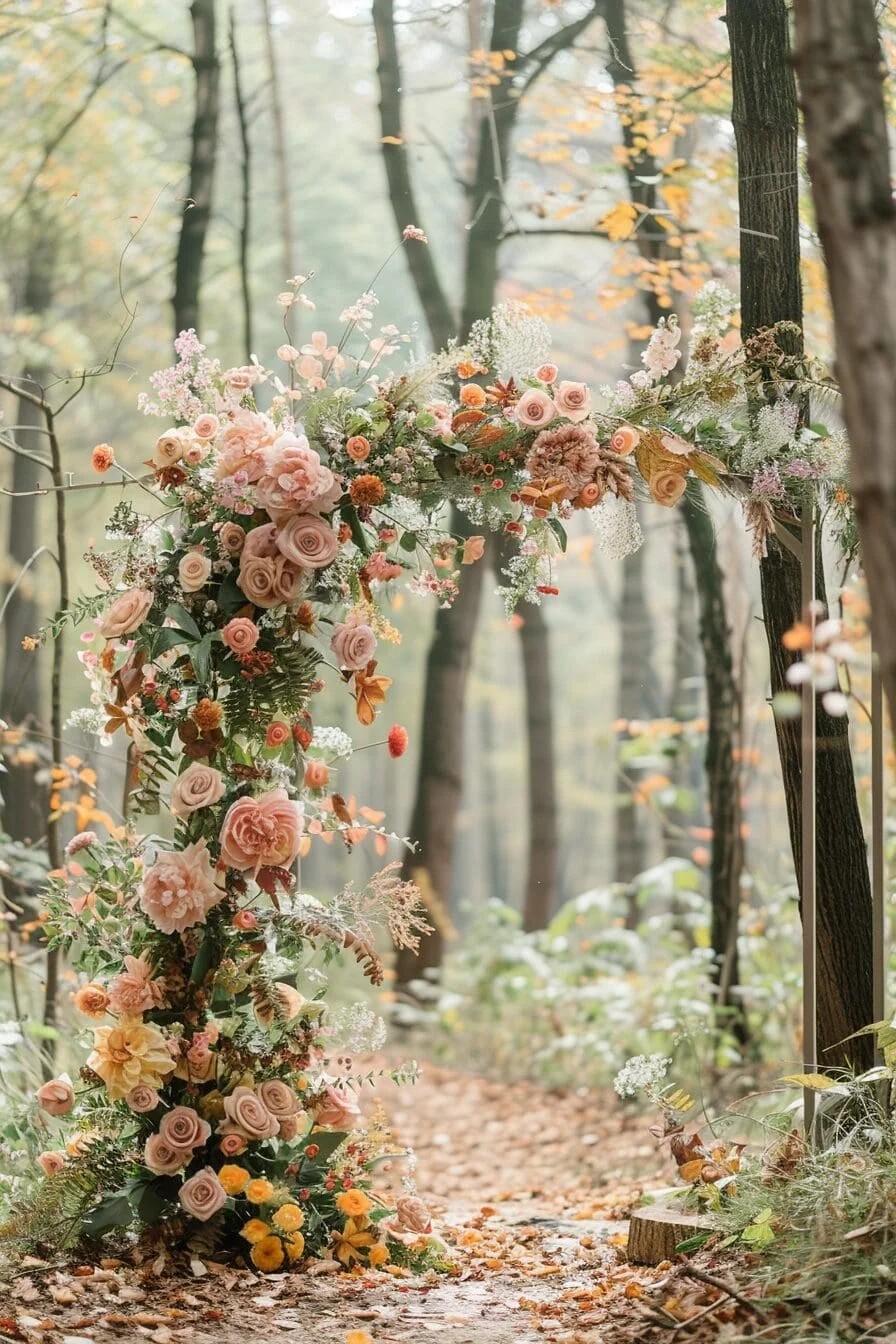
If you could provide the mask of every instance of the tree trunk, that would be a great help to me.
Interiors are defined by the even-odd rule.
[[[857,512],[863,566],[871,600],[871,624],[892,723],[896,724],[896,394],[893,373],[896,362],[896,220],[892,193],[887,118],[882,89],[885,70],[872,0],[854,0],[848,7],[833,0],[797,0],[795,10],[800,84],[817,225],[824,250],[834,318],[837,369],[851,449],[851,485]]]
[[[733,122],[737,146],[741,247],[742,334],[745,340],[760,329],[782,322],[793,322],[792,350],[801,347],[802,299],[800,275],[798,197],[798,123],[795,80],[791,64],[786,0],[728,0],[727,17],[732,56]],[[869,873],[851,759],[846,718],[830,719],[819,705],[817,740],[817,873],[819,988],[817,1033],[819,1057],[824,1064],[851,1063],[863,1069],[872,1062],[872,1042],[868,1037],[837,1044],[872,1021],[872,918]],[[801,613],[800,569],[795,559],[771,538],[768,556],[760,562],[763,610],[770,655],[772,693],[786,689],[785,673],[790,659],[780,640]],[[797,878],[801,883],[801,760],[799,727],[794,721],[777,720],[776,729]],[[823,570],[818,564],[817,596],[825,601]]]
[[[252,184],[252,149],[248,118],[237,39],[235,11],[231,6],[229,13],[229,39],[234,89],[234,101],[241,148],[240,173],[240,215],[238,245],[238,261],[243,328],[243,349],[246,362],[250,361],[253,350],[253,334],[250,257]]]
[[[216,49],[216,27],[215,0],[192,0],[190,7],[194,39],[194,50],[191,59],[195,74],[195,105],[191,139],[189,182],[182,218],[175,263],[175,286],[173,298],[175,333],[191,328],[200,331],[200,299],[201,277],[207,235],[211,219],[218,136],[220,66]]]
[[[527,931],[545,928],[553,915],[557,900],[558,864],[558,846],[553,711],[548,625],[541,607],[529,604],[520,609],[524,622],[520,629],[521,652],[524,672],[526,737],[528,754],[529,840],[528,863],[523,908],[523,924]]]

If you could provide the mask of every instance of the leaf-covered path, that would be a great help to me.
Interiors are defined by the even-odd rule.
[[[417,1150],[417,1185],[428,1200],[457,1267],[456,1274],[411,1279],[373,1272],[361,1277],[301,1274],[264,1276],[214,1263],[199,1277],[157,1276],[114,1261],[63,1269],[38,1262],[24,1265],[1,1310],[0,1338],[61,1344],[111,1344],[115,1341],[147,1339],[159,1344],[261,1344],[293,1338],[342,1344],[352,1330],[378,1344],[416,1344],[429,1338],[447,1344],[588,1344],[592,1341],[634,1341],[652,1338],[646,1302],[656,1285],[659,1301],[668,1300],[669,1267],[648,1271],[625,1264],[625,1219],[642,1189],[669,1181],[642,1120],[626,1114],[610,1095],[548,1092],[526,1083],[502,1084],[430,1066],[414,1088],[381,1093],[396,1136]],[[674,1291],[689,1317],[713,1300],[713,1289],[681,1283]]]

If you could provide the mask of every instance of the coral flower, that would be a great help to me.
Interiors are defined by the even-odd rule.
[[[91,1018],[102,1019],[105,1015],[110,1003],[109,995],[103,986],[93,983],[80,987],[73,995],[73,1004],[78,1011]]]
[[[351,483],[349,489],[350,498],[355,505],[366,506],[375,506],[382,502],[386,495],[386,488],[382,480],[377,475],[367,474],[355,478]]]
[[[387,689],[393,683],[390,677],[374,675],[378,663],[372,659],[364,671],[358,670],[354,675],[356,706],[356,713],[359,721],[365,726],[369,726],[374,722],[376,715],[376,706],[385,702]]]
[[[409,737],[406,729],[402,725],[396,724],[390,728],[387,739],[390,756],[396,759],[400,757],[406,752],[409,741]]]
[[[251,870],[256,874],[262,866],[288,867],[296,859],[302,830],[302,811],[300,805],[290,800],[284,789],[276,789],[257,797],[242,797],[230,807],[224,819],[220,838],[222,862],[240,872]]]
[[[464,406],[476,409],[481,408],[486,402],[486,395],[484,389],[477,384],[467,384],[461,389],[459,399]]]
[[[115,459],[113,447],[106,443],[102,443],[95,446],[92,451],[91,458],[91,463],[93,470],[100,474],[104,474],[114,465]]]
[[[346,444],[346,451],[349,457],[356,462],[362,462],[366,460],[370,453],[370,444],[368,439],[362,435],[350,436]]]

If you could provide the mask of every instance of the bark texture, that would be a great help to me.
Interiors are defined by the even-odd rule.
[[[825,255],[834,320],[837,370],[851,446],[851,485],[856,504],[863,563],[869,589],[873,635],[892,721],[896,722],[896,336],[896,215],[892,192],[887,120],[883,94],[884,64],[872,0],[855,0],[848,6],[833,0],[797,0],[795,7],[798,71],[817,224]]]
[[[195,74],[195,104],[191,138],[189,180],[175,262],[175,283],[173,299],[175,334],[190,327],[200,332],[200,296],[202,269],[208,231],[211,219],[218,137],[220,66],[216,48],[216,19],[215,0],[194,0],[190,6],[194,43],[191,61]]]
[[[728,0],[727,17],[732,56],[733,122],[737,145],[741,248],[742,337],[781,322],[794,323],[790,351],[798,353],[801,345],[802,303],[799,248],[798,181],[798,118],[795,79],[791,62],[787,8],[783,0]],[[831,719],[819,705],[817,738],[818,892],[818,1048],[820,1062],[831,1066],[847,1061],[866,1068],[873,1058],[870,1037],[837,1044],[870,1022],[873,1016],[871,895],[866,851],[855,786],[846,718]],[[770,657],[772,691],[786,688],[785,673],[791,657],[783,648],[781,638],[801,613],[800,574],[797,561],[772,539],[767,557],[760,562],[763,610]],[[776,729],[796,873],[801,882],[801,763],[799,723],[779,719]],[[822,566],[818,564],[817,596],[825,600]]]

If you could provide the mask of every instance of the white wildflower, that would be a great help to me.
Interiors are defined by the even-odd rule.
[[[640,1055],[630,1058],[614,1078],[614,1089],[620,1097],[633,1097],[640,1091],[654,1089],[665,1079],[668,1069],[672,1062],[671,1058],[657,1053],[648,1056]]]

